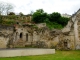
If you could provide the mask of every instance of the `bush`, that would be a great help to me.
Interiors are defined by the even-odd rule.
[[[15,15],[9,15],[5,18],[10,19],[16,19],[18,17]]]
[[[54,28],[59,29],[63,28],[68,22],[69,20],[70,19],[66,17],[62,17],[60,13],[56,12],[54,12],[50,14],[45,13],[42,9],[38,9],[40,10],[35,10],[37,11],[33,13],[32,17],[32,21],[36,23],[46,23],[49,28],[52,29]]]
[[[64,27],[68,22],[70,19],[70,18],[65,17],[61,17],[58,22],[60,24]]]
[[[3,24],[8,25],[12,25],[16,23],[14,20],[11,20],[7,19],[3,21]]]
[[[34,12],[32,17],[32,21],[36,23],[42,23],[46,20],[47,16],[47,13],[44,12],[43,9],[38,9],[40,10],[36,10],[36,12]]]
[[[4,22],[3,21],[2,16],[0,16],[0,23]]]
[[[49,27],[51,29],[60,29],[64,27],[62,25],[55,22],[50,22],[49,20],[47,21],[46,22],[47,27]]]
[[[11,12],[7,15],[15,15],[15,13],[13,12]]]

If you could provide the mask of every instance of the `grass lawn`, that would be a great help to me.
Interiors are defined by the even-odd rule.
[[[22,57],[24,56],[20,57],[14,57],[4,58],[0,58],[0,60],[80,60],[80,50],[76,51],[56,51],[56,53],[55,54],[45,55],[32,56],[26,56]]]

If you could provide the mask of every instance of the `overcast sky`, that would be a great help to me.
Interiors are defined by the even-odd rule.
[[[38,9],[43,9],[45,12],[50,13],[54,12],[58,12],[62,14],[66,13],[71,15],[72,14],[77,11],[80,7],[80,0],[0,0],[1,1],[11,3],[15,5],[14,10],[14,12],[19,13],[19,12],[23,12],[24,14],[28,14],[32,11],[34,11]]]

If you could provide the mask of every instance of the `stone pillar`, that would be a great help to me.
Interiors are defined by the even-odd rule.
[[[22,39],[24,41],[26,41],[26,34],[24,32]]]
[[[78,30],[78,24],[77,26],[78,20],[75,19],[74,26],[74,31],[75,39],[74,43],[75,45],[75,49],[79,49],[78,44],[79,39]]]
[[[73,50],[75,50],[75,44],[74,33],[72,32],[71,31],[69,37],[70,35],[70,48]]]
[[[28,42],[32,42],[33,38],[34,37],[30,34],[32,33],[28,33]]]

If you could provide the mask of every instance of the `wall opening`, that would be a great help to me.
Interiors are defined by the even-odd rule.
[[[26,41],[28,41],[28,34],[26,34]]]
[[[20,38],[24,37],[23,36],[22,32],[21,34],[20,32]]]
[[[67,48],[68,43],[66,42],[64,42],[64,47]]]

